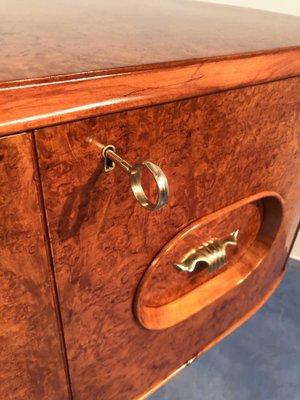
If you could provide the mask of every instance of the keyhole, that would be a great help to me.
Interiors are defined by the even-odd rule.
[[[105,172],[108,172],[114,169],[115,167],[115,163],[111,160],[108,157],[104,156],[104,168]],[[108,150],[116,151],[115,150],[114,146],[107,146],[106,148],[106,152]]]

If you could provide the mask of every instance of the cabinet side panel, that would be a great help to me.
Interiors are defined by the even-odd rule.
[[[68,398],[68,394],[56,317],[51,276],[45,244],[45,235],[43,230],[42,217],[38,199],[37,178],[35,174],[32,141],[32,137],[30,133],[12,137],[0,138],[0,145],[0,284],[0,399],[32,400],[51,399],[55,400]]]

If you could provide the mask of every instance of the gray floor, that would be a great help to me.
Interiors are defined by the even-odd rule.
[[[300,400],[300,263],[290,260],[289,268],[280,286],[272,297],[261,310],[241,327],[180,373],[164,386],[147,399],[150,400]]]

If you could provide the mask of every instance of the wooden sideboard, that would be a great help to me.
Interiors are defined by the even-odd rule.
[[[300,211],[300,18],[214,4],[179,1],[150,2],[129,0],[86,4],[80,0],[71,8],[66,0],[57,8],[51,3],[37,5],[31,0],[25,4],[12,0],[1,18],[0,117],[0,399],[44,400],[123,400],[144,398],[175,373],[234,330],[262,306],[279,284],[299,225]],[[131,180],[133,164],[147,160],[159,166],[169,184],[169,200],[158,210],[142,208],[132,193],[128,174],[118,168],[105,172],[105,145],[114,145],[116,153],[127,161]],[[142,181],[146,193],[155,204],[157,188],[150,175],[143,172]],[[195,264],[191,272],[177,268],[205,250],[210,257]],[[238,244],[222,248],[225,238],[235,231]]]

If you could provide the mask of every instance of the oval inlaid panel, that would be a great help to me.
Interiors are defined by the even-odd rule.
[[[282,211],[281,199],[275,194],[264,193],[252,196],[205,217],[195,221],[178,234],[168,243],[164,247],[151,263],[141,281],[135,298],[135,312],[138,319],[143,326],[149,329],[163,329],[181,322],[219,298],[247,278],[258,266],[267,253],[274,239],[280,223]],[[210,273],[207,263],[198,263],[192,272],[181,270],[174,263],[183,263],[187,255],[204,247],[207,243],[224,239],[238,229],[237,245],[226,247],[227,263]]]

